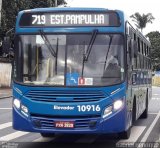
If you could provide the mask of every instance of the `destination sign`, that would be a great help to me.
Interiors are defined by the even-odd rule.
[[[86,13],[82,12],[84,13],[63,13],[24,13],[21,18],[20,21],[20,26],[119,26],[120,23],[119,22],[118,15],[115,13]]]

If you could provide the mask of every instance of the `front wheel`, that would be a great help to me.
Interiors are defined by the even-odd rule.
[[[53,133],[40,133],[42,137],[54,137],[56,135]]]
[[[119,136],[119,138],[124,139],[128,139],[130,137],[131,131],[131,127],[126,131],[124,131],[118,134]]]

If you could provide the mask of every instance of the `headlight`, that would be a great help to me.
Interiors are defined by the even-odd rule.
[[[113,104],[105,108],[104,112],[103,113],[103,118],[104,118],[117,111],[121,108],[122,108],[123,104],[123,100],[116,100]]]
[[[21,108],[22,111],[26,113],[28,113],[28,108],[26,106],[22,105]]]
[[[114,110],[116,110],[120,109],[123,105],[123,101],[122,100],[118,100],[114,102],[113,106]]]
[[[106,107],[103,114],[103,118],[104,118],[110,115],[111,113],[112,115],[112,111],[113,107],[111,106],[107,107]]]
[[[21,104],[20,101],[21,100],[15,99],[14,99],[13,103],[16,108],[19,109],[20,109]]]
[[[28,117],[28,108],[26,106],[22,105],[21,106],[21,111],[24,115]]]

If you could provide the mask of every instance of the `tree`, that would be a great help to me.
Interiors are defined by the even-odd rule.
[[[151,13],[143,14],[141,15],[140,13],[136,12],[136,13],[130,16],[135,23],[135,24],[137,27],[138,28],[141,30],[141,33],[145,27],[146,27],[147,23],[154,23],[152,21],[155,19],[152,15]]]
[[[7,0],[2,0],[2,22],[1,27],[2,25],[0,32],[0,39],[2,40],[6,33],[6,32],[15,27],[15,23],[16,17],[19,11],[25,9],[29,9],[29,7],[31,3],[25,0],[9,0],[5,1]]]
[[[160,33],[157,31],[153,31],[155,32],[151,32],[146,35],[149,39],[151,43],[151,54],[150,56],[152,61],[153,69],[154,70],[160,70]]]
[[[16,17],[19,11],[27,9],[38,8],[50,7],[54,7],[55,1],[56,0],[2,0],[2,21],[0,31],[0,40],[3,40],[4,35],[5,37],[6,32],[15,27]],[[57,0],[58,4],[58,5],[65,4],[66,4],[65,0]]]
[[[31,0],[31,7],[29,8],[40,8],[51,7],[55,7],[55,0]],[[64,4],[68,4],[64,1],[66,0],[57,0],[57,4],[59,5]]]

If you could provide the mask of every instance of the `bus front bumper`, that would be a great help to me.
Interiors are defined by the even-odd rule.
[[[41,115],[36,116],[32,116],[32,115],[27,117],[25,116],[15,108],[13,106],[13,128],[17,130],[25,131],[29,132],[46,133],[70,133],[81,134],[86,133],[90,134],[99,133],[117,133],[126,130],[127,125],[126,124],[126,112],[125,108],[123,108],[118,112],[117,113],[112,115],[107,118],[97,117],[91,117],[79,118],[73,117],[75,118],[65,118],[65,116],[61,119],[49,117],[39,116]],[[75,126],[74,128],[55,128],[54,123],[57,121],[70,121],[74,122]]]

